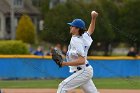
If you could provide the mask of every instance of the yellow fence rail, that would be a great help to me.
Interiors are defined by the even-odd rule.
[[[91,60],[140,60],[140,56],[133,57],[121,56],[88,56],[88,59]],[[49,56],[43,56],[29,55],[0,55],[0,58],[30,58],[43,59],[41,58],[46,59],[50,59],[53,57]]]

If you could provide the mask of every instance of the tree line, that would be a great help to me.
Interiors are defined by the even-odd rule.
[[[104,52],[105,50],[105,55],[107,55],[110,44],[111,45],[119,44],[121,42],[131,45],[135,45],[139,50],[140,44],[140,8],[140,0],[91,0],[89,4],[89,2],[85,2],[85,0],[67,0],[67,2],[58,4],[53,8],[49,10],[49,1],[51,0],[40,0],[39,6],[41,13],[42,17],[45,21],[44,25],[44,29],[39,35],[40,39],[47,42],[54,43],[59,43],[67,45],[69,43],[71,35],[69,33],[69,26],[66,24],[76,18],[80,18],[84,20],[86,24],[87,29],[90,23],[91,18],[90,14],[92,10],[98,11],[99,15],[97,19],[95,31],[92,37],[94,41],[94,42],[91,48],[96,48],[96,44],[100,42],[101,43],[103,47],[102,48]]]

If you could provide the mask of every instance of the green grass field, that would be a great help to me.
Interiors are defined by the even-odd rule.
[[[58,84],[63,80],[59,79],[55,79],[53,80],[0,80],[0,88],[57,88]],[[95,84],[98,89],[140,89],[140,78],[114,78],[110,79],[106,78],[107,79],[93,79],[93,80]]]

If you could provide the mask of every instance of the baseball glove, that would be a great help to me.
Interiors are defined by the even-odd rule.
[[[59,67],[63,67],[62,66],[63,59],[61,55],[58,51],[59,50],[53,49],[52,52],[52,58]]]

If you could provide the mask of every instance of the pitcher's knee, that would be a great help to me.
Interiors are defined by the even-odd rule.
[[[66,86],[66,82],[63,81],[59,84],[57,93],[67,93],[67,88],[64,86]]]
[[[58,88],[64,88],[64,87],[66,83],[63,81],[59,84]]]

